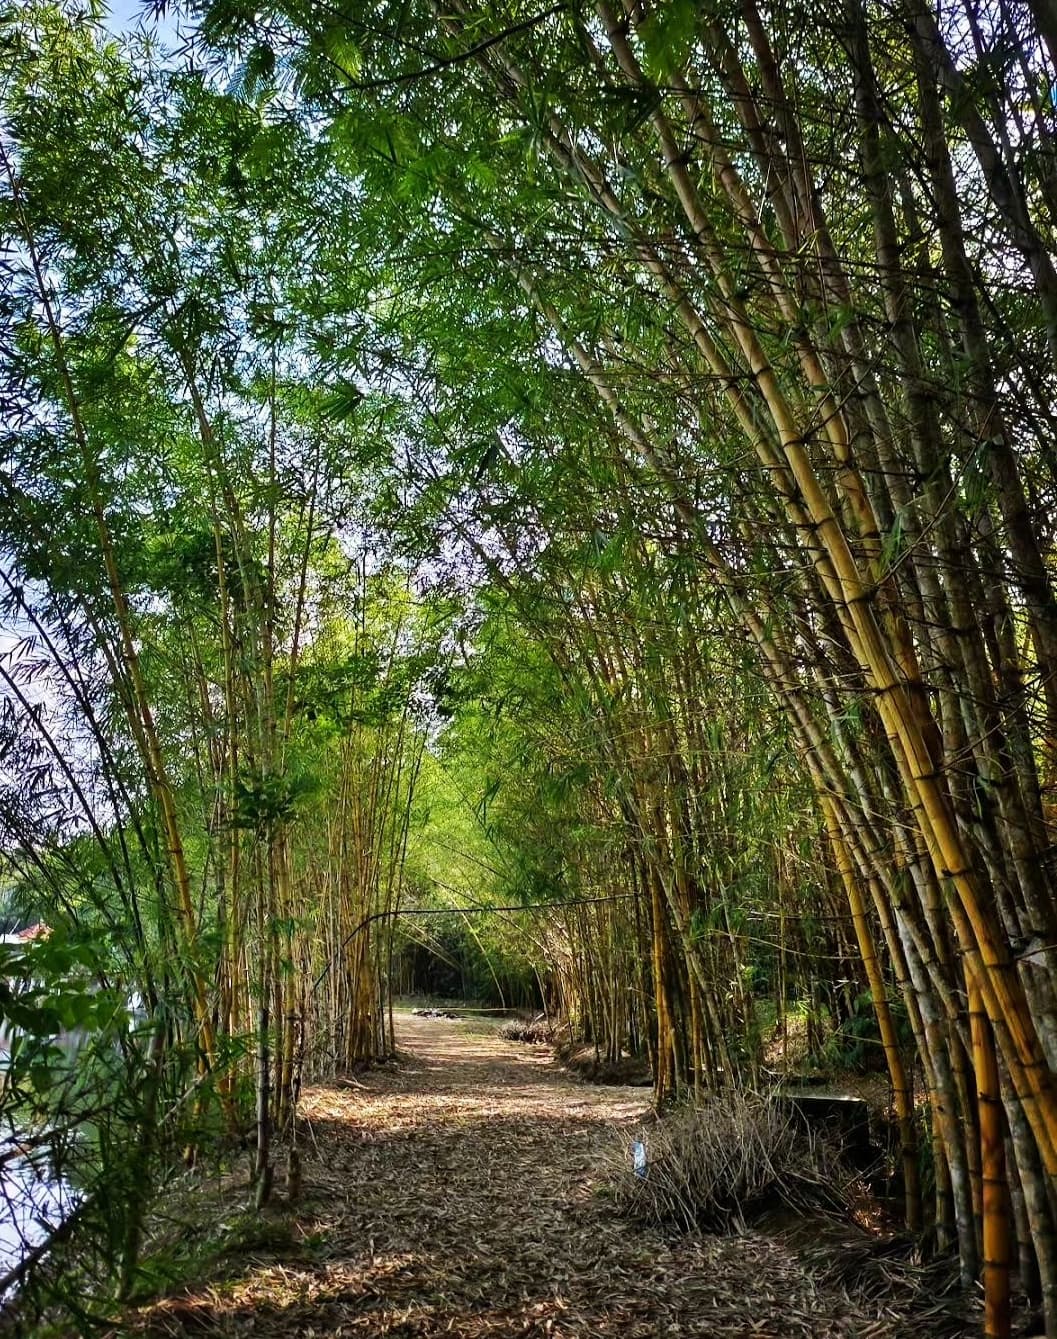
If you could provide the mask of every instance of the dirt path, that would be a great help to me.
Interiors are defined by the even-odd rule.
[[[429,1337],[545,1336],[608,1339],[666,1336],[751,1336],[872,1339],[916,1333],[883,1307],[854,1300],[835,1287],[818,1285],[790,1246],[766,1236],[671,1238],[618,1218],[598,1190],[602,1163],[620,1143],[613,1125],[626,1125],[629,1138],[645,1106],[644,1090],[584,1086],[559,1070],[544,1050],[481,1035],[465,1024],[403,1016],[397,1035],[406,1062],[347,1083],[315,1087],[305,1095],[305,1189],[296,1214],[302,1247],[293,1257],[246,1259],[235,1277],[154,1307],[142,1318],[150,1334]]]

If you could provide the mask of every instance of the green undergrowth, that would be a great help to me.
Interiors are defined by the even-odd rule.
[[[284,1208],[262,1212],[216,1197],[191,1191],[186,1201],[175,1207],[162,1203],[156,1212],[157,1234],[151,1242],[138,1271],[136,1286],[128,1300],[133,1304],[141,1304],[186,1287],[223,1278],[236,1271],[245,1256],[261,1254],[286,1257],[303,1254],[305,1244],[295,1236],[295,1217]]]
[[[313,1260],[326,1246],[326,1234],[301,1231],[293,1205],[278,1199],[262,1213],[252,1207],[252,1190],[247,1174],[213,1170],[184,1173],[162,1190],[149,1208],[143,1251],[130,1292],[121,1302],[116,1298],[116,1285],[78,1259],[76,1249],[55,1258],[64,1283],[52,1305],[23,1308],[18,1316],[5,1317],[15,1328],[2,1330],[44,1339],[70,1339],[87,1333],[102,1332],[114,1337],[139,1331],[132,1321],[137,1312],[157,1302],[207,1286],[220,1291],[243,1276],[250,1262]],[[82,1292],[79,1303],[72,1304],[70,1294],[74,1287]]]
[[[305,1233],[300,1229],[295,1206],[278,1198],[263,1212],[252,1207],[252,1189],[247,1176],[231,1174],[210,1181],[205,1174],[189,1174],[168,1188],[152,1207],[149,1232],[134,1288],[126,1303],[135,1309],[207,1284],[222,1291],[225,1284],[241,1277],[250,1261],[273,1260],[310,1261],[325,1247],[326,1237],[323,1232]]]

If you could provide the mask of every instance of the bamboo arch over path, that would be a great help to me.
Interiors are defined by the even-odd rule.
[[[426,916],[476,913],[501,914],[532,910],[557,910],[575,906],[584,906],[633,900],[639,895],[635,892],[630,892],[582,899],[574,899],[556,902],[540,902],[499,906],[467,907],[448,906],[437,908],[395,908],[373,913],[357,923],[338,946],[338,953],[349,945],[355,937],[374,923],[406,916]],[[313,983],[312,994],[316,993],[332,969],[333,957],[317,976]]]

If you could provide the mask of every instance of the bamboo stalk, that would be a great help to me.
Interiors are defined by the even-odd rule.
[[[979,1112],[982,1176],[982,1198],[983,1276],[985,1305],[984,1330],[989,1339],[1010,1339],[1012,1322],[1010,1285],[1011,1245],[1012,1238],[1009,1193],[1006,1175],[1001,1094],[994,1042],[980,989],[970,977],[969,984],[970,1020]]]

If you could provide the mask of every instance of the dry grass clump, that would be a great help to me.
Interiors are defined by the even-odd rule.
[[[585,1082],[603,1085],[652,1087],[652,1077],[648,1062],[645,1057],[624,1055],[618,1060],[607,1059],[600,1056],[590,1044],[579,1044],[568,1036],[564,1039],[556,1037],[556,1053],[563,1066]]]
[[[498,1036],[505,1040],[534,1044],[550,1044],[554,1039],[554,1028],[548,1019],[542,1014],[531,1019],[517,1018],[508,1020],[497,1029]]]
[[[646,1146],[645,1174],[635,1172],[628,1133],[622,1130],[611,1187],[620,1211],[648,1222],[721,1233],[742,1230],[748,1218],[778,1204],[801,1211],[811,1208],[847,1211],[849,1178],[835,1149],[771,1095],[732,1089],[676,1110],[637,1136]]]

